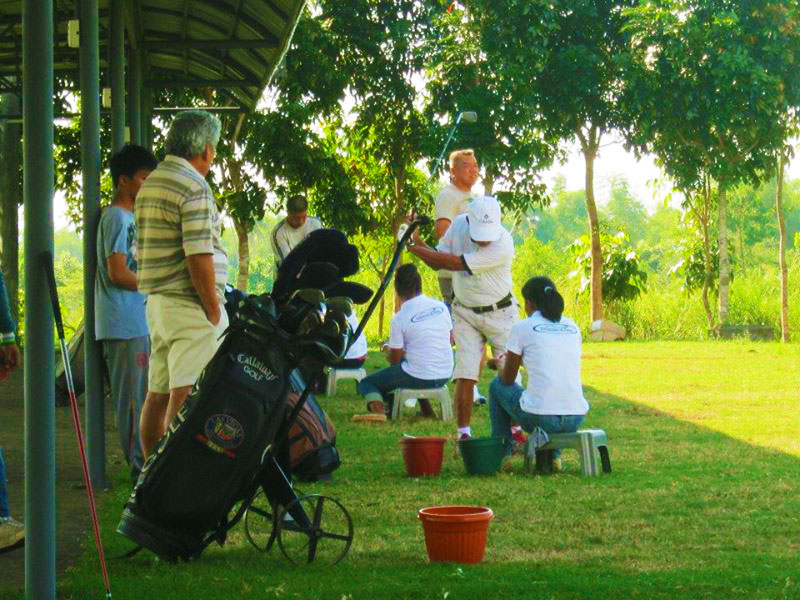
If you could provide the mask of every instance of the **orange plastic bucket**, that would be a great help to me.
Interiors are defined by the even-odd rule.
[[[434,476],[440,473],[443,461],[443,449],[447,439],[443,437],[415,437],[407,436],[401,440],[404,462],[407,474],[411,477],[428,476]]]
[[[430,562],[448,562],[464,564],[476,564],[482,562],[484,558],[489,526],[494,514],[490,508],[477,506],[440,506],[424,508],[419,511],[418,516],[422,522],[427,552]]]

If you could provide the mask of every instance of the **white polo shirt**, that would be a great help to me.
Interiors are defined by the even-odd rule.
[[[287,223],[285,218],[278,223],[273,230],[271,236],[271,241],[274,257],[276,267],[280,265],[293,248],[302,242],[311,232],[323,228],[320,220],[315,217],[308,216],[304,224],[297,229],[293,228]]]
[[[543,317],[540,311],[535,311],[531,316],[513,325],[507,344],[507,351],[520,355],[528,376],[528,386],[520,398],[520,407],[527,412],[540,415],[585,415],[590,408],[584,396],[580,378],[581,338],[580,330],[572,320],[563,316],[559,322],[554,323]]]
[[[348,350],[345,356],[345,359],[354,359],[366,356],[368,348],[366,337],[363,330],[361,334]],[[359,324],[359,320],[355,312],[352,312],[347,318],[348,323],[353,332],[355,332]]]
[[[405,301],[398,312],[392,318],[390,330],[389,348],[405,350],[405,355],[401,367],[404,372],[414,377],[425,380],[449,379],[453,373],[454,362],[450,339],[452,324],[451,317],[445,303],[420,295]]]
[[[435,201],[435,220],[446,219],[452,223],[458,215],[466,213],[468,209],[469,202],[472,196],[471,190],[466,192],[461,190],[451,183],[450,183],[440,191]],[[440,279],[448,279],[452,277],[452,272],[447,270],[439,270],[437,274]]]
[[[468,218],[466,214],[457,216],[437,247],[438,251],[463,257],[464,264],[467,270],[453,272],[453,288],[456,301],[466,307],[476,307],[492,305],[506,297],[513,290],[512,265],[514,254],[513,238],[504,227],[500,238],[486,246],[478,246],[470,238]]]

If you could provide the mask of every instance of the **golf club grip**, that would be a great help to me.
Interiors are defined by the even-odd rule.
[[[361,334],[372,313],[375,309],[391,279],[405,245],[413,233],[420,225],[429,223],[431,218],[424,216],[417,218],[410,223],[406,231],[397,244],[392,260],[384,278],[379,288],[375,294],[369,306],[362,317],[357,329],[352,336],[348,344],[348,349]]]
[[[63,325],[54,273],[54,264],[53,257],[50,251],[46,250],[40,254],[41,263],[47,279],[53,312],[55,322],[59,338],[61,340],[65,339]]]

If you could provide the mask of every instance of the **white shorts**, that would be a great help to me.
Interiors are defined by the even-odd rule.
[[[518,308],[515,303],[505,308],[479,314],[468,308],[461,305],[456,302],[453,306],[454,338],[457,346],[453,379],[466,379],[474,381],[479,380],[480,366],[484,344],[488,341],[492,348],[493,356],[500,357],[506,350],[507,341],[512,327],[518,318]],[[502,368],[502,358],[498,362],[498,370]]]
[[[148,391],[155,393],[166,394],[172,389],[193,385],[221,343],[220,337],[228,325],[228,317],[222,304],[220,322],[215,326],[209,322],[202,307],[197,303],[187,300],[156,294],[147,296],[146,315],[150,333],[151,349],[149,369]]]

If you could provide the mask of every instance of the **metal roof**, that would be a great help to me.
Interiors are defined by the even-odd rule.
[[[252,110],[285,54],[305,0],[100,0],[100,69],[106,69],[108,53],[109,5],[114,1],[123,3],[128,50],[141,49],[144,86],[156,87],[214,87],[244,109]],[[0,0],[0,91],[19,88],[22,74],[22,1]],[[79,49],[67,46],[68,20],[77,18],[79,0],[54,0],[54,65],[57,89],[77,85]]]

